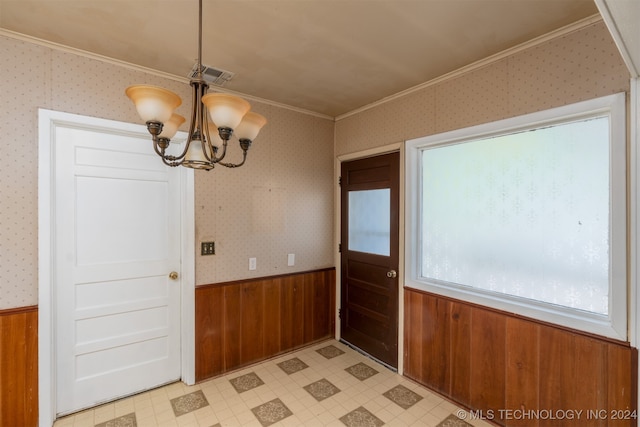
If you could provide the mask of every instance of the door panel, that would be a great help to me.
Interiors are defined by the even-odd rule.
[[[57,414],[65,414],[180,379],[180,282],[167,277],[171,271],[180,271],[180,178],[178,170],[165,167],[153,152],[150,141],[126,134],[60,126],[55,131],[56,300]]]
[[[390,273],[398,271],[399,247],[399,152],[385,155],[342,163],[341,178],[341,338],[381,361],[392,367],[397,367],[398,315],[398,278]]]

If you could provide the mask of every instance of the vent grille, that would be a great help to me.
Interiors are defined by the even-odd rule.
[[[205,65],[202,65],[203,70],[202,72],[203,78],[207,83],[218,86],[223,86],[227,82],[233,78],[234,73]],[[188,76],[191,79],[197,77],[198,66],[196,62],[193,67]]]

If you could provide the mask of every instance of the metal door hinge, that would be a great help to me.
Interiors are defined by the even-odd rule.
[[[339,253],[343,252],[342,251],[342,246],[340,242],[339,246],[338,250],[339,248]]]
[[[340,186],[342,186],[342,177],[340,176],[338,180],[339,187]]]
[[[342,318],[342,309],[340,309],[342,308],[338,309],[338,316],[341,320]]]

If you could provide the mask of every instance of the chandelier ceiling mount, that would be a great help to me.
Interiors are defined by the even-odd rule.
[[[217,165],[233,168],[241,166],[245,163],[248,151],[253,141],[267,121],[262,115],[250,111],[251,105],[241,98],[229,94],[219,93],[207,93],[209,86],[203,77],[202,52],[202,0],[199,0],[198,53],[195,76],[191,78],[192,96],[191,117],[187,139],[183,149],[179,154],[168,154],[170,142],[186,119],[174,112],[182,102],[179,96],[173,92],[160,87],[148,85],[136,85],[128,87],[125,92],[133,102],[139,115],[145,122],[152,137],[154,150],[168,166],[182,166],[196,169],[211,170]],[[241,162],[237,163],[222,162],[226,155],[228,143],[233,135],[238,139],[243,155]],[[210,133],[210,127],[218,131]]]

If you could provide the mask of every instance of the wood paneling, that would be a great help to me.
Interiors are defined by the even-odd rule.
[[[37,331],[38,317],[37,306],[0,311],[0,426],[38,426],[38,335]]]
[[[200,381],[277,355],[323,339],[333,337],[335,333],[335,268],[303,273],[202,286],[196,288],[196,320],[195,331],[196,353],[196,379]]]
[[[448,310],[448,302],[444,301],[440,301],[436,298],[430,297],[425,297],[423,301],[423,306],[425,309],[423,312],[423,332],[433,344],[425,349],[421,358],[422,362],[422,375],[432,386],[436,390],[445,394],[449,394],[449,374],[450,370],[446,362],[447,354],[439,349],[450,347],[449,318],[447,314]]]
[[[404,375],[434,390],[503,426],[553,427],[572,426],[637,426],[637,422],[632,416],[637,409],[637,395],[638,361],[637,351],[628,344],[573,331],[503,312],[407,288],[405,292],[405,352]]]
[[[505,388],[505,408],[530,409],[539,407],[538,391],[537,384],[539,376],[540,340],[540,325],[520,319],[507,317],[506,322],[506,339],[508,347],[506,352],[505,383],[510,385]],[[538,427],[538,419],[510,419],[506,424],[510,426]]]
[[[505,407],[505,356],[506,318],[498,313],[480,310],[473,310],[472,315],[470,341],[470,404],[476,409],[487,411]],[[455,370],[455,365],[450,368]]]
[[[459,402],[465,405],[469,405],[470,401],[471,355],[471,307],[452,301],[449,304],[451,316],[450,329],[450,345],[451,367],[455,366],[457,369],[449,369],[451,383],[448,396],[458,396]]]

